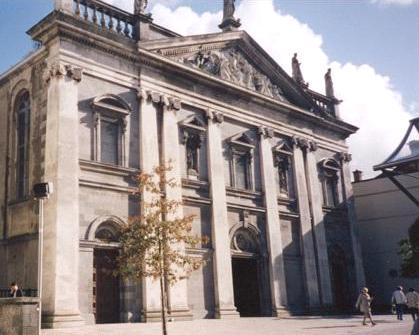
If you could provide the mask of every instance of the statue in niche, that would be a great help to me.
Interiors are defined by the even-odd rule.
[[[279,156],[277,156],[277,162],[276,162],[278,170],[279,184],[280,193],[288,195],[289,191],[288,182],[288,177],[289,161],[287,157]]]
[[[197,176],[199,172],[199,149],[201,145],[201,139],[199,135],[197,134],[188,134],[188,136],[186,142],[186,159],[187,171],[188,175],[192,175]]]
[[[145,12],[145,10],[148,4],[148,0],[134,0],[134,15],[144,14]]]
[[[230,20],[228,19],[234,20],[235,6],[235,0],[224,0],[224,10],[223,21]]]
[[[297,53],[294,53],[294,55],[292,59],[292,78],[297,82],[301,84],[305,84],[303,76],[301,70],[301,64],[298,60],[297,57]]]
[[[332,98],[334,98],[334,90],[333,83],[331,75],[331,69],[329,68],[326,73],[324,77],[325,79],[325,84],[326,96]]]

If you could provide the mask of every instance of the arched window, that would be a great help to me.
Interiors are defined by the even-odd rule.
[[[97,97],[92,101],[94,124],[94,139],[95,143],[94,150],[94,159],[103,163],[114,165],[126,166],[127,163],[128,139],[126,139],[126,134],[129,116],[131,112],[130,106],[120,97],[112,94],[109,94]]]
[[[29,140],[30,118],[30,99],[28,91],[24,91],[17,96],[15,104],[16,136],[16,154],[15,158],[16,166],[15,176],[16,198],[21,199],[25,197],[28,193],[29,177],[28,171],[29,153]]]
[[[95,233],[95,239],[102,242],[118,242],[120,237],[120,233],[117,225],[112,222],[103,222],[97,229]]]

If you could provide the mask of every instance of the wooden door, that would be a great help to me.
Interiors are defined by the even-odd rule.
[[[94,264],[93,279],[94,283],[93,288],[94,289],[93,294],[94,295],[93,304],[96,319],[96,323],[118,323],[120,319],[119,317],[120,309],[120,282],[119,277],[115,276],[114,272],[116,268],[116,261],[118,254],[118,250],[94,249]]]

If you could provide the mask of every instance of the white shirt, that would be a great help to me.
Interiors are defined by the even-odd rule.
[[[392,303],[394,302],[396,304],[406,304],[407,300],[406,301],[406,296],[404,294],[401,290],[397,290],[393,292],[392,299]]]

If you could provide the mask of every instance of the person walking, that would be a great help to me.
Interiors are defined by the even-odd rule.
[[[414,321],[418,318],[419,310],[419,293],[414,290],[416,289],[410,288],[409,287],[409,291],[406,295],[406,298],[408,311],[411,315]]]
[[[9,297],[12,298],[21,297],[23,296],[22,292],[18,286],[16,282],[12,282],[10,286]]]
[[[372,299],[368,293],[368,288],[364,287],[365,288],[362,288],[357,300],[355,307],[360,310],[363,314],[363,325],[367,325],[367,321],[366,323],[367,317],[371,322],[372,326],[374,326],[377,324],[373,321],[371,311],[371,303]]]
[[[397,317],[398,320],[403,320],[403,310],[404,306],[407,302],[405,294],[404,295],[402,286],[398,286],[392,295],[392,299],[391,303],[395,305]]]

